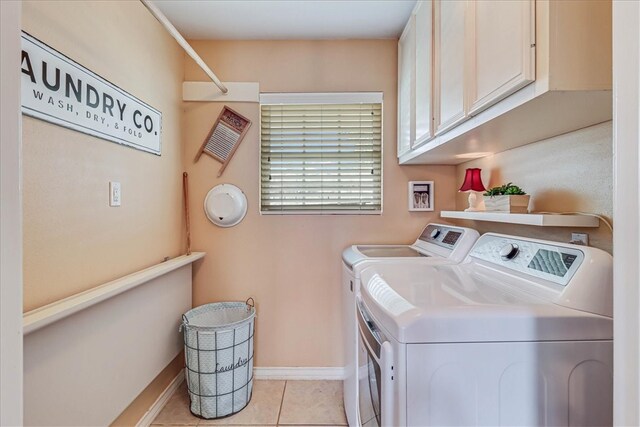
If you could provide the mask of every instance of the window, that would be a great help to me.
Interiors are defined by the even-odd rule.
[[[285,213],[346,214],[380,213],[382,208],[382,93],[303,94],[261,94],[261,213]]]

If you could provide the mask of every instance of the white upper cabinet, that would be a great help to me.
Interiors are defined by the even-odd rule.
[[[412,15],[398,43],[398,139],[397,144],[398,156],[409,151],[415,138],[415,132],[413,124],[415,121],[415,59],[416,55],[415,48],[415,17]]]
[[[466,85],[465,78],[465,16],[466,0],[434,0],[434,7],[434,62],[435,68],[434,79],[435,122],[436,134],[442,133],[456,125],[464,119],[466,114],[465,97],[465,89]]]
[[[484,0],[468,1],[467,8],[470,50],[469,60],[469,114],[474,114],[492,105],[535,80],[535,4],[533,0],[506,1]]]
[[[432,2],[430,1],[419,1],[415,13],[415,48],[416,52],[415,79],[415,139],[412,144],[412,149],[429,140],[433,135],[432,86],[433,48],[432,50],[433,42],[432,37],[433,29]]]
[[[611,36],[611,0],[565,1],[533,0],[434,0],[418,2],[399,44],[399,121],[399,164],[457,164],[559,135],[612,119]]]

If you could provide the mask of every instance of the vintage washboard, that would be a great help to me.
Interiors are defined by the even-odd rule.
[[[205,153],[223,163],[218,173],[219,178],[227,166],[234,153],[250,127],[251,121],[228,107],[224,107],[202,145],[195,159],[196,163],[204,152]]]

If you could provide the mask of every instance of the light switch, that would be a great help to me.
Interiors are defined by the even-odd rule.
[[[109,185],[109,189],[110,199],[109,203],[111,207],[116,207],[121,205],[121,184],[118,182],[110,182]]]

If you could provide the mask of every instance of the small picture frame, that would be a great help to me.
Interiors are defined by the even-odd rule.
[[[434,211],[434,181],[410,181],[408,184],[408,207],[409,211]]]

